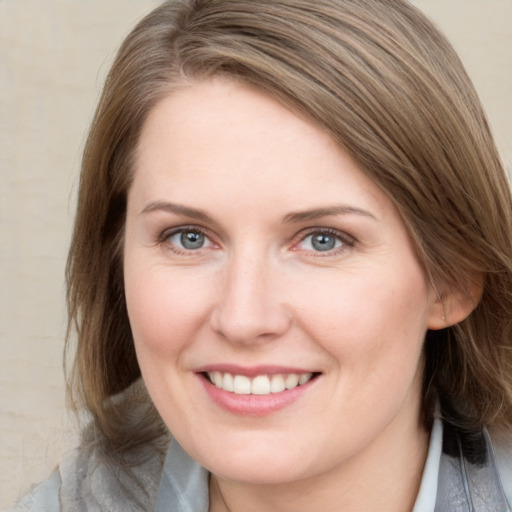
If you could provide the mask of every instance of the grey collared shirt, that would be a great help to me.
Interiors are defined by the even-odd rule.
[[[208,488],[208,471],[202,467],[187,454],[175,440],[173,439],[166,457],[153,512],[208,512],[209,503]],[[433,425],[428,454],[417,499],[412,512],[435,512],[438,492],[438,482],[442,451],[443,429],[441,421],[436,419]],[[57,469],[48,480],[40,484],[29,494],[20,500],[15,507],[5,512],[61,512],[60,499],[59,499],[62,482],[61,474]],[[509,509],[512,502],[512,454],[502,447],[495,445],[495,456],[503,487],[505,499],[508,503]],[[62,512],[74,512],[69,509]]]

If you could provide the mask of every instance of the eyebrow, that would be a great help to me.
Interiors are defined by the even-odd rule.
[[[378,220],[372,213],[366,210],[346,205],[335,205],[331,206],[302,211],[292,212],[283,217],[282,223],[287,224],[301,223],[302,222],[316,220],[324,217],[354,214],[370,218],[374,220]]]
[[[334,205],[330,206],[295,212],[290,212],[283,217],[281,222],[284,224],[293,224],[315,220],[325,217],[331,216],[348,215],[352,214],[361,216],[376,220],[378,220],[373,214],[366,210],[346,205]],[[150,213],[156,211],[165,211],[190,218],[202,222],[212,224],[217,224],[212,217],[202,210],[175,203],[160,201],[155,201],[149,203],[141,212],[141,214]]]
[[[141,214],[150,213],[156,211],[165,211],[190,218],[196,220],[207,223],[215,224],[214,220],[202,210],[174,203],[159,201],[155,201],[148,204],[141,212]]]

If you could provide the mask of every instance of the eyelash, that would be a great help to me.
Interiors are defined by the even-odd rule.
[[[354,247],[356,243],[356,239],[344,232],[329,228],[315,227],[313,228],[309,228],[306,232],[299,235],[299,240],[292,245],[295,247],[299,244],[305,241],[309,236],[320,235],[331,237],[342,243],[341,247],[331,249],[324,251],[311,251],[315,257],[326,257],[336,255],[350,248]]]
[[[189,232],[190,233],[195,233],[205,237],[211,244],[212,242],[210,238],[205,230],[197,226],[181,226],[173,229],[163,231],[158,239],[158,243],[162,245],[167,245],[169,249],[176,253],[180,255],[190,255],[198,251],[203,248],[200,248],[196,251],[192,249],[184,249],[179,247],[174,244],[170,243],[169,240],[172,236]]]
[[[308,237],[315,235],[321,235],[334,238],[337,241],[341,242],[342,246],[324,251],[317,250],[307,251],[312,253],[317,257],[326,257],[335,255],[352,247],[356,244],[356,239],[344,232],[329,228],[313,227],[295,237],[296,241],[292,245],[292,250],[300,250],[295,248],[300,244],[304,242]],[[190,249],[183,249],[168,241],[173,236],[187,232],[199,234],[209,241],[210,244],[214,244],[205,230],[197,226],[190,226],[182,226],[168,230],[163,231],[158,238],[158,243],[163,245],[167,244],[170,250],[181,255],[190,255],[203,249],[203,246],[196,250]]]

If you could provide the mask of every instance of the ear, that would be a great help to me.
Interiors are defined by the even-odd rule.
[[[476,278],[471,280],[466,287],[444,286],[440,288],[431,285],[433,295],[432,302],[430,306],[428,321],[428,328],[432,330],[437,330],[449,327],[458,324],[467,318],[477,306],[481,298],[483,291],[483,276],[479,274]]]

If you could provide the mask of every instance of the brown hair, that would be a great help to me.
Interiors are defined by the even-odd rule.
[[[512,382],[511,359],[512,325],[512,205],[509,188],[482,107],[462,64],[448,42],[418,10],[403,0],[177,0],[163,3],[136,26],[123,43],[107,79],[84,152],[76,221],[67,269],[70,330],[77,328],[77,344],[71,384],[108,439],[125,444],[126,438],[111,398],[141,377],[125,307],[122,268],[122,245],[127,193],[131,183],[133,158],[141,128],[151,108],[179,82],[221,75],[253,85],[321,126],[347,151],[396,204],[409,229],[429,278],[434,283],[445,283],[469,294],[470,285],[482,275],[484,292],[473,314],[458,325],[441,331],[428,331],[425,346],[425,417],[429,416],[433,396],[439,396],[451,421],[461,428],[475,428],[483,424],[510,429],[512,425]]]

